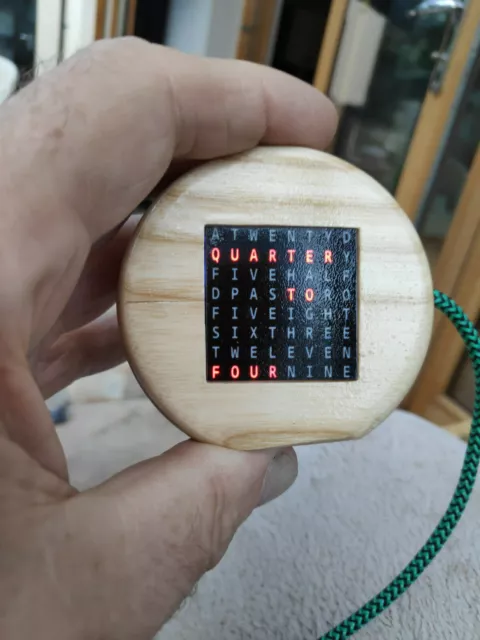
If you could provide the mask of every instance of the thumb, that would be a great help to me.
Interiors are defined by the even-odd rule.
[[[102,555],[102,576],[96,575],[94,589],[89,592],[100,622],[108,627],[95,630],[100,637],[131,638],[150,638],[173,613],[204,573],[215,566],[224,554],[236,530],[254,508],[280,495],[294,482],[297,472],[297,460],[293,449],[241,452],[189,441],[179,445],[163,455],[131,467],[96,489],[82,495],[90,503],[88,519],[96,523],[95,540],[105,548],[95,550],[94,556]],[[109,611],[108,621],[103,619],[102,612]],[[89,618],[92,622],[96,616],[89,611]],[[90,510],[93,506],[99,512],[93,515]]]

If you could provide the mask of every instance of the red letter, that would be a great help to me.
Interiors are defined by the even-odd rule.
[[[314,298],[314,292],[312,288],[307,288],[305,294],[305,298],[307,302],[312,302]]]
[[[287,252],[289,256],[289,262],[292,263],[293,263],[294,259],[294,254],[295,256],[296,250],[294,249],[287,249]]]
[[[259,372],[259,366],[257,365],[253,365],[255,366],[250,365],[250,370],[249,368],[250,374],[250,378],[254,379],[258,378]]]
[[[232,248],[230,251],[230,257],[233,262],[235,262],[239,260],[239,249],[237,248]]]
[[[218,248],[213,248],[211,252],[211,254],[212,260],[218,264],[220,260],[220,249]]]
[[[312,264],[314,262],[313,258],[314,254],[313,250],[310,249],[306,251],[306,263]]]
[[[287,288],[287,296],[289,300],[289,301],[293,301],[294,299],[295,288]]]
[[[332,251],[330,250],[326,250],[324,254],[324,263],[327,264],[327,263],[332,264],[333,262]]]
[[[215,365],[213,366],[212,367],[212,379],[214,379],[220,375],[220,367],[219,365]]]
[[[277,367],[272,365],[270,366],[269,367],[269,377],[270,379],[277,378],[276,368]]]
[[[252,249],[250,254],[249,261],[252,262],[258,262],[258,255],[256,249]]]
[[[238,366],[237,365],[233,365],[231,369],[231,377],[234,379],[238,379],[240,374],[240,370]]]
[[[269,252],[269,262],[275,262],[277,261],[276,256],[276,250],[274,249],[270,249]]]

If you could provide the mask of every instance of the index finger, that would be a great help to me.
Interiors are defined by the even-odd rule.
[[[336,114],[331,102],[311,86],[273,69],[244,62],[198,58],[132,38],[99,42],[33,83],[6,104],[0,112],[0,162],[9,168],[8,182],[0,176],[0,187],[18,216],[38,233],[47,233],[55,226],[65,248],[69,225],[78,231],[79,222],[92,242],[123,220],[148,194],[165,172],[173,158],[208,159],[241,151],[262,143],[306,146],[321,148],[328,144],[335,130]],[[54,239],[47,243],[55,253]]]

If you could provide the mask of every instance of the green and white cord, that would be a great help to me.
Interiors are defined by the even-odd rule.
[[[473,366],[475,378],[475,398],[471,429],[463,465],[458,483],[448,509],[427,541],[413,559],[391,583],[362,607],[324,635],[318,640],[343,640],[351,636],[384,611],[412,585],[428,566],[443,547],[458,523],[466,507],[474,486],[480,461],[480,337],[477,331],[460,306],[445,294],[434,290],[434,305],[448,317],[464,341]]]

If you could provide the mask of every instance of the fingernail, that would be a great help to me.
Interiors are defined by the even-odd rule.
[[[260,499],[258,507],[273,500],[282,494],[292,485],[296,478],[298,470],[296,454],[293,449],[289,448],[278,451],[268,466],[264,481]]]

